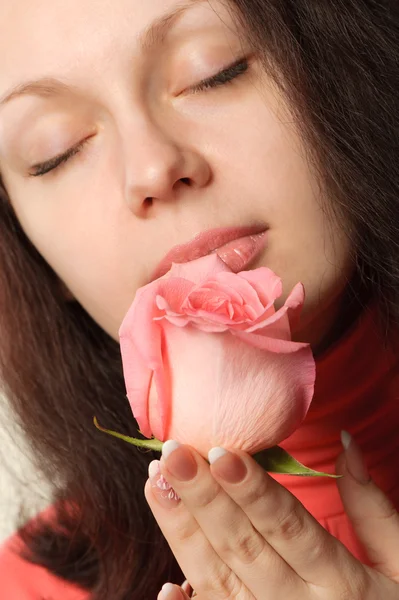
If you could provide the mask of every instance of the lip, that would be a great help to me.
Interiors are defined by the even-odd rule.
[[[186,243],[174,246],[165,256],[157,266],[151,277],[150,282],[166,274],[170,269],[173,263],[183,263],[188,262],[209,254],[214,251],[219,250],[222,259],[234,271],[243,270],[259,253],[263,249],[266,242],[266,235],[259,234],[266,234],[267,228],[264,224],[260,225],[242,227],[220,228],[206,230],[198,234],[190,241]],[[234,253],[234,241],[240,241],[247,250],[242,261],[236,260],[240,253],[236,251],[235,258],[230,265],[229,256],[233,257],[232,252]],[[243,238],[251,238],[252,244],[247,240]]]

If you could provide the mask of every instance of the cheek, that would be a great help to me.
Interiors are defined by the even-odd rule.
[[[283,280],[285,294],[300,280],[304,285],[306,295],[305,302],[305,310],[312,310],[318,306],[323,306],[342,292],[353,271],[352,247],[342,228],[334,220],[330,219],[325,211],[318,209],[319,203],[317,199],[310,196],[308,205],[303,207],[303,212],[296,212],[293,206],[292,218],[279,220],[274,230],[270,231],[270,245],[268,253],[268,266],[277,272]]]
[[[66,255],[61,251],[54,252],[50,250],[45,257],[68,288],[74,297],[99,325],[116,340],[117,338],[118,330],[124,316],[134,296],[135,290],[138,285],[133,278],[128,281],[122,264],[118,259],[118,254],[114,247],[107,245],[105,236],[97,237],[93,233],[82,239],[74,238],[69,245],[67,235],[64,239],[64,246]],[[98,246],[98,239],[102,239],[104,243]]]
[[[119,327],[139,285],[132,271],[132,277],[128,277],[126,271],[126,263],[122,261],[116,248],[108,243],[105,235],[98,236],[92,231],[83,238],[74,237],[70,239],[64,232],[63,243],[56,251],[53,246],[43,249],[43,254],[47,261],[69,289],[73,296],[101,327],[115,339],[118,339],[118,333]],[[99,247],[98,243],[99,239],[103,241]]]
[[[97,196],[99,206],[96,212],[70,206],[69,214],[64,210],[59,212],[46,210],[37,201],[34,212],[16,208],[17,215],[26,234],[42,256],[63,282],[74,297],[91,316],[108,334],[117,340],[119,327],[144,276],[140,267],[136,269],[133,260],[129,266],[126,260],[126,256],[136,257],[138,251],[135,245],[136,236],[130,234],[123,235],[123,229],[118,232],[118,224],[117,215],[101,209],[101,199]],[[130,249],[123,249],[120,242],[121,238],[130,240]],[[67,202],[60,202],[59,206],[68,206]]]
[[[277,273],[283,280],[284,294],[278,305],[282,305],[291,290],[299,280],[305,285],[306,296],[303,317],[306,318],[314,312],[321,312],[330,304],[334,303],[345,287],[354,270],[350,244],[343,227],[327,208],[328,200],[323,197],[318,179],[306,159],[306,154],[291,119],[273,104],[273,97],[263,103],[255,104],[243,128],[237,122],[236,138],[227,145],[224,154],[224,172],[233,173],[232,197],[245,199],[248,215],[263,218],[269,225],[268,246],[262,263]],[[246,149],[245,158],[240,151],[241,147]]]

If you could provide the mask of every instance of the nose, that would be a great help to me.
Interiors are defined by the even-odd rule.
[[[207,160],[199,151],[187,146],[184,142],[178,143],[168,135],[155,126],[147,124],[145,127],[141,127],[139,132],[135,129],[126,145],[125,187],[125,197],[131,211],[140,217],[146,216],[150,208],[156,203],[173,201],[183,194],[185,189],[191,188],[195,190],[207,185],[211,177],[211,170]]]

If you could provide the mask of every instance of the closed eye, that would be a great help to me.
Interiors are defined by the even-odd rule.
[[[81,151],[86,144],[93,136],[90,136],[79,143],[65,152],[50,159],[49,160],[32,166],[32,170],[33,172],[28,175],[31,177],[39,177],[44,175],[60,167],[67,162]]]
[[[221,70],[214,75],[204,80],[190,88],[190,93],[196,93],[210,89],[219,87],[231,82],[247,71],[249,67],[249,63],[247,58],[240,59],[227,68]]]

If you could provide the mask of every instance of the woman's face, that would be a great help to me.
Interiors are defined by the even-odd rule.
[[[269,228],[267,246],[255,266],[268,266],[282,278],[286,296],[295,283],[303,281],[307,294],[302,328],[294,336],[316,344],[323,338],[336,314],[337,302],[350,273],[349,249],[341,226],[324,209],[320,190],[283,99],[262,71],[257,55],[238,32],[224,2],[190,1],[183,5],[175,0],[67,0],[14,0],[0,5],[0,99],[16,87],[17,93],[0,106],[0,165],[3,179],[20,222],[29,238],[83,307],[115,340],[122,320],[138,288],[148,282],[154,268],[172,246],[186,242],[204,229],[263,223]],[[200,82],[239,61],[234,80],[214,88],[199,86]],[[75,149],[69,160],[43,176],[37,165],[71,150]],[[22,93],[21,85],[40,80]]]

